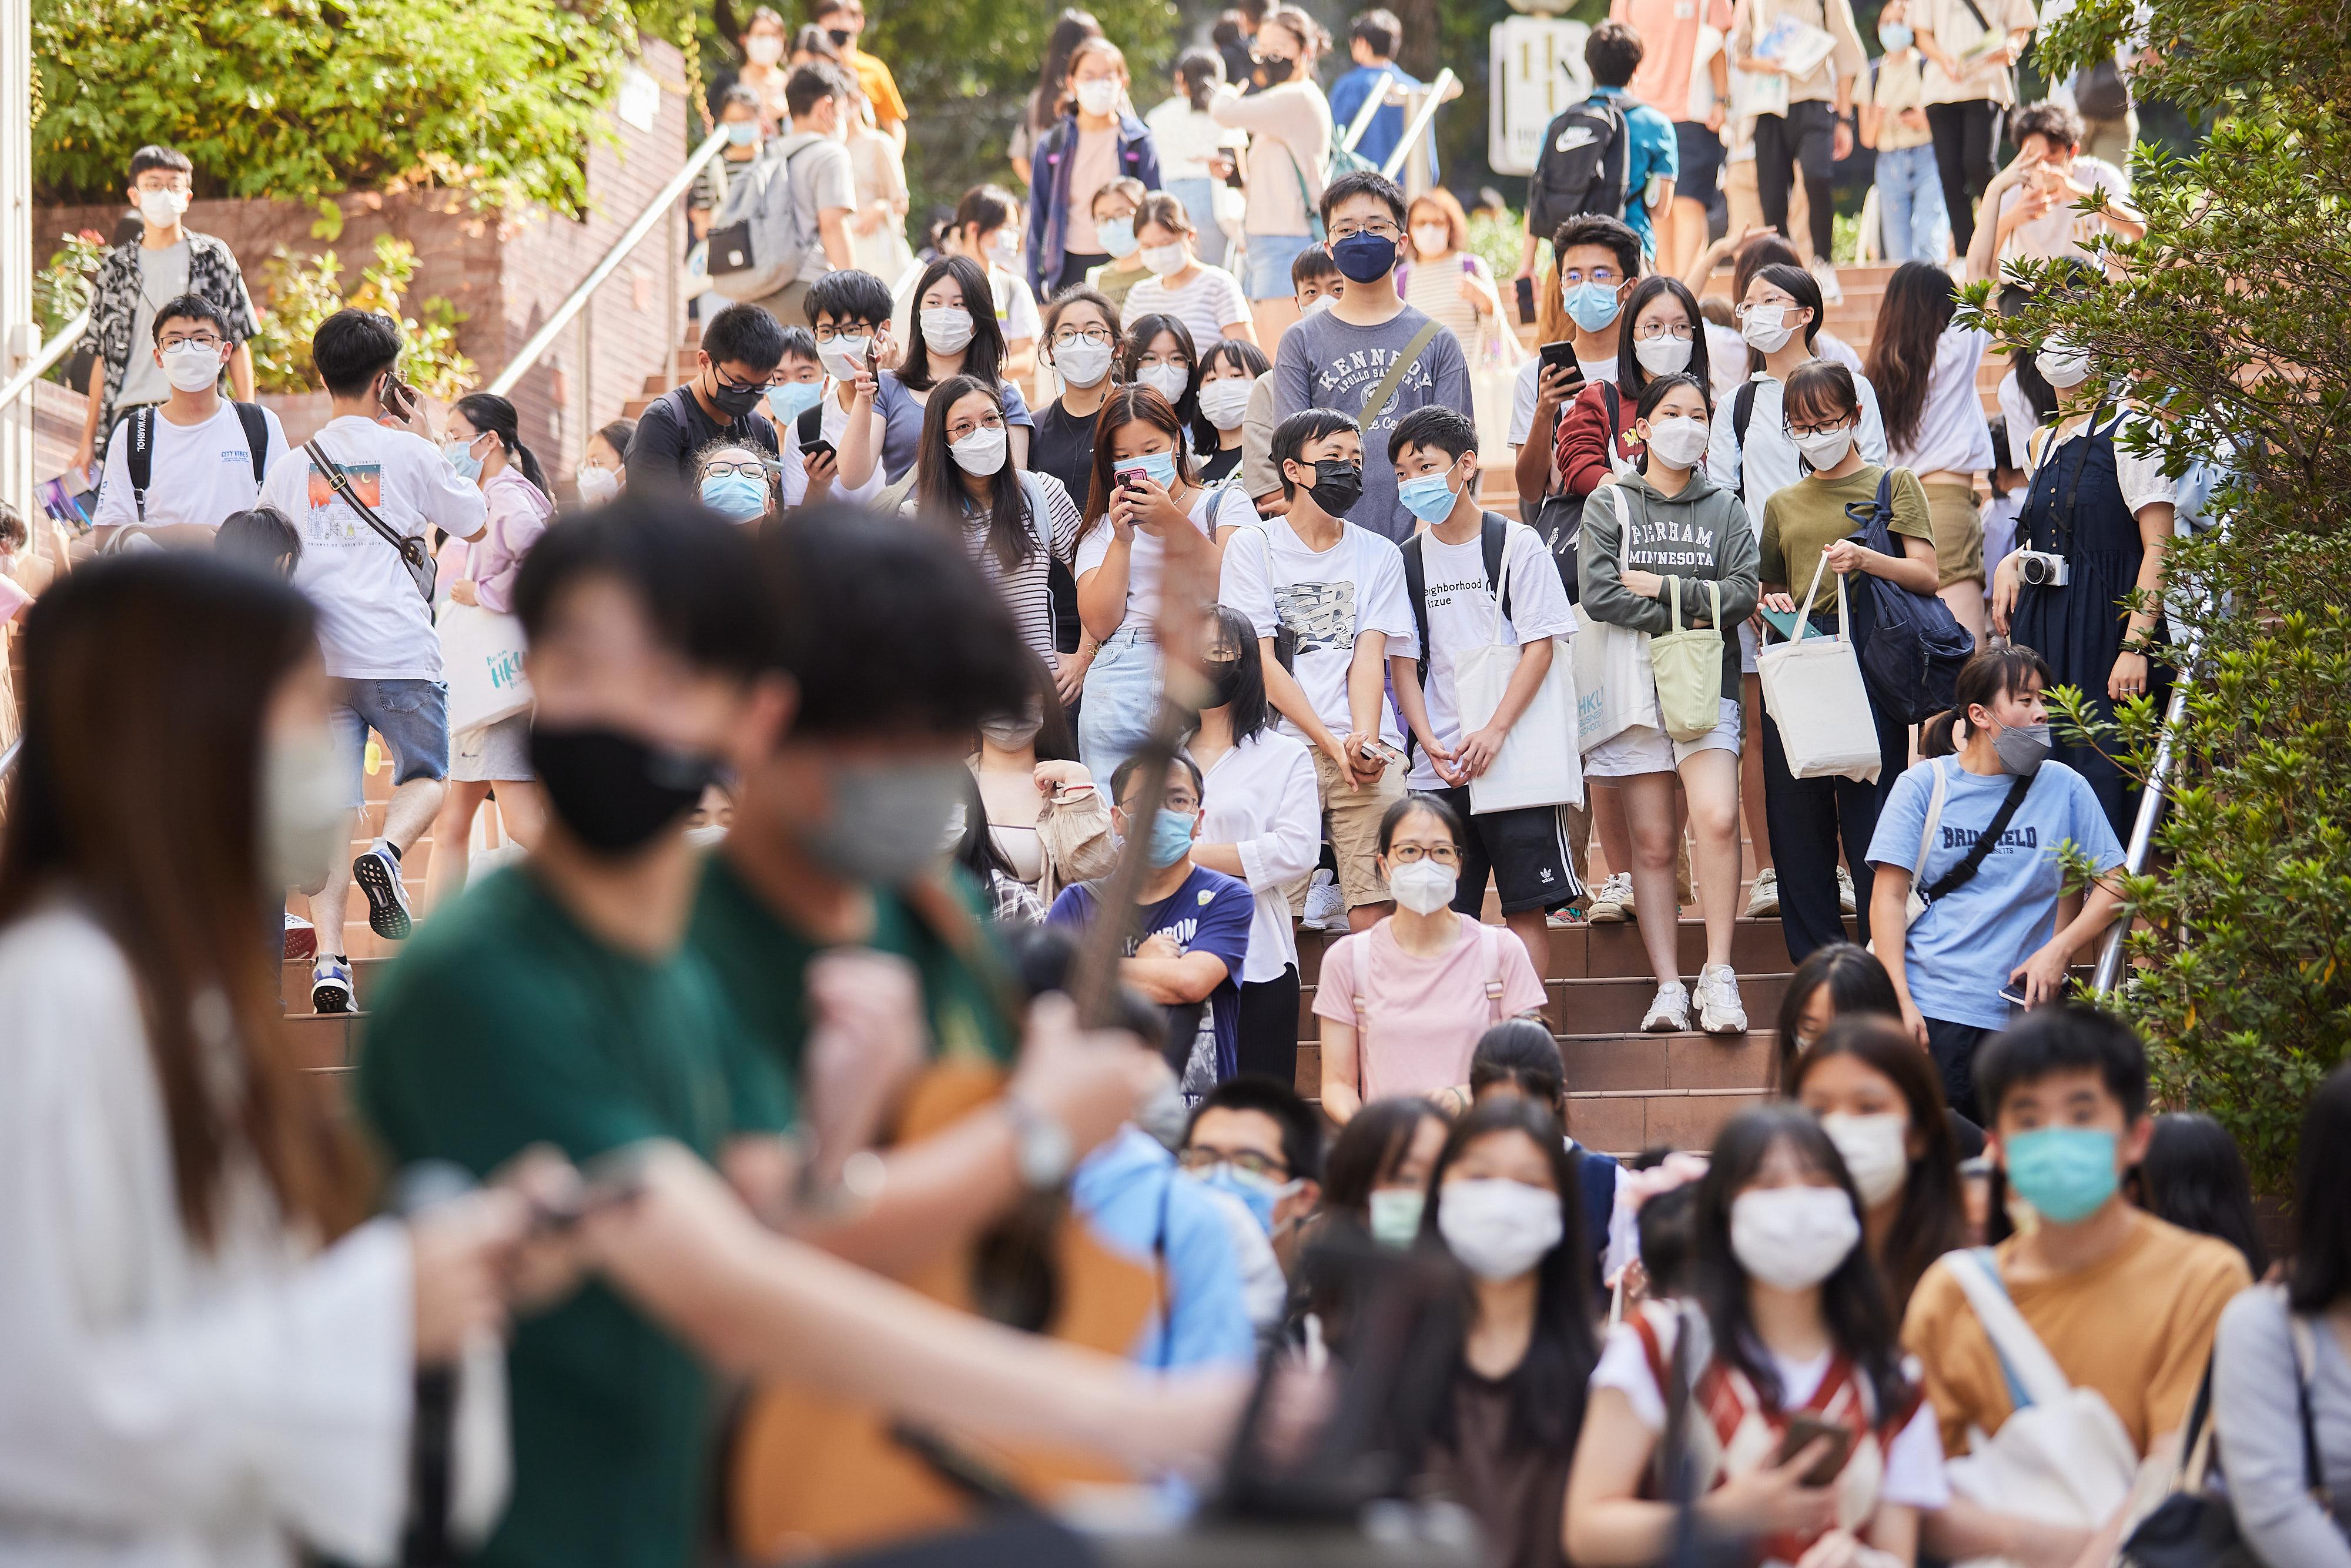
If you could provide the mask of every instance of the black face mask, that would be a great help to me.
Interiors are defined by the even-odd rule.
[[[1317,506],[1332,517],[1344,517],[1362,497],[1364,486],[1360,469],[1345,460],[1329,459],[1314,463],[1316,480],[1307,490]]]
[[[1228,706],[1236,695],[1240,680],[1240,661],[1237,659],[1211,659],[1204,662],[1203,670],[1210,687],[1210,695],[1207,706],[1219,708]]]
[[[758,409],[764,396],[765,389],[760,386],[740,387],[731,386],[721,381],[714,371],[711,383],[713,389],[709,394],[710,402],[731,420],[742,418]]]
[[[847,29],[834,28],[827,30],[827,37],[836,47],[844,49],[850,47],[856,35]]]
[[[641,849],[693,809],[717,773],[709,758],[664,748],[610,727],[532,728],[528,757],[556,816],[593,852],[617,858]]]
[[[1278,85],[1290,79],[1296,68],[1296,61],[1287,58],[1261,57],[1256,63],[1268,86]]]

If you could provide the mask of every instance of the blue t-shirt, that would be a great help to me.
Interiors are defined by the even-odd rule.
[[[2013,970],[2053,937],[2064,874],[2057,850],[2068,841],[2087,853],[2101,873],[2122,863],[2123,852],[2092,789],[2077,771],[2054,760],[2044,762],[2002,837],[1968,883],[1935,903],[1908,928],[1905,954],[1909,991],[1921,1014],[1932,1019],[1997,1030],[2011,1022],[2011,1005],[2000,998]],[[1871,863],[1908,869],[1922,891],[1964,860],[2009,793],[2011,776],[1975,776],[1949,757],[1920,762],[1897,779],[1879,816],[1867,857]],[[1946,774],[1946,799],[1922,867],[1916,865],[1938,767]]]
[[[1211,1088],[1238,1072],[1238,988],[1255,912],[1255,899],[1245,883],[1210,869],[1197,866],[1169,898],[1143,909],[1138,936],[1130,939],[1125,953],[1132,957],[1142,938],[1165,931],[1175,940],[1182,955],[1207,952],[1223,961],[1227,973],[1207,998],[1197,1019],[1182,1084],[1187,1103],[1195,1103]],[[1091,925],[1098,905],[1093,884],[1081,883],[1063,889],[1048,915],[1048,924],[1075,928]]]
[[[1208,1365],[1248,1366],[1254,1362],[1256,1346],[1228,1224],[1210,1189],[1183,1177],[1171,1153],[1151,1136],[1130,1124],[1081,1162],[1071,1176],[1071,1205],[1106,1242],[1141,1263],[1165,1272],[1166,1313],[1155,1315],[1131,1355],[1140,1365],[1161,1370]]]
[[[877,380],[876,401],[885,421],[881,465],[887,483],[896,484],[915,464],[926,405],[891,371],[883,371]],[[1007,425],[1034,429],[1034,420],[1019,388],[1010,381],[1000,381]]]
[[[1332,88],[1329,97],[1334,143],[1343,140],[1367,99],[1375,92],[1384,91],[1388,78],[1408,90],[1426,85],[1393,65],[1384,66],[1357,66],[1343,75]],[[1406,123],[1405,108],[1389,104],[1375,112],[1353,152],[1375,166],[1383,165],[1400,141]],[[1433,130],[1428,136],[1429,175],[1433,182],[1439,173]]]
[[[1593,97],[1606,99],[1625,117],[1629,143],[1625,221],[1639,235],[1645,254],[1654,256],[1656,246],[1651,214],[1642,196],[1651,178],[1678,180],[1678,141],[1673,123],[1664,113],[1634,99],[1626,89],[1604,87],[1596,89]]]

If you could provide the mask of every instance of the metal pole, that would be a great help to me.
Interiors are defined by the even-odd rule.
[[[1454,72],[1448,68],[1442,70],[1426,89],[1426,96],[1408,122],[1403,137],[1382,168],[1382,174],[1394,179],[1406,158],[1421,144],[1437,110],[1446,100],[1456,81]]]
[[[68,354],[85,333],[89,325],[89,312],[86,308],[35,354],[29,362],[13,374],[5,385],[0,385],[0,410],[4,410],[25,394],[44,373]]]
[[[0,498],[29,518],[34,513],[34,410],[28,402],[18,407],[14,400],[46,364],[26,373],[42,347],[33,305],[34,246],[31,177],[31,0],[0,0],[0,376],[7,379],[12,398],[0,402]]]
[[[2175,735],[2184,720],[2189,688],[2195,674],[2196,662],[2192,656],[2181,669],[2171,692],[2150,771],[2138,803],[2123,866],[2124,873],[2135,875],[2144,870],[2174,758]],[[2131,921],[2126,917],[2117,919],[2105,938],[2092,982],[2093,992],[2110,995],[2117,987],[2123,964],[2125,941]]]
[[[1350,152],[1355,149],[1376,114],[1384,104],[1394,79],[1391,76],[1384,78],[1379,89],[1367,95],[1364,102],[1344,133],[1343,144]]]
[[[591,294],[664,217],[672,205],[684,193],[701,169],[726,143],[726,129],[715,130],[582,280],[553,311],[485,391],[506,395],[547,350],[583,307]]]

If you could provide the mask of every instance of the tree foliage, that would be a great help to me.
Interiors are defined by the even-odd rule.
[[[427,297],[410,314],[404,301],[417,265],[413,245],[388,234],[375,239],[372,260],[346,286],[342,261],[332,249],[315,256],[293,254],[282,246],[262,265],[257,330],[251,340],[257,388],[266,392],[305,392],[319,384],[309,350],[316,329],[332,313],[346,307],[385,312],[401,320],[402,347],[400,366],[402,377],[432,398],[448,402],[474,388],[476,364],[456,347],[456,335],[464,317],[444,296]]]

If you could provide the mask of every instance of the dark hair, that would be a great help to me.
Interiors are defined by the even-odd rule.
[[[1817,281],[1805,267],[1792,262],[1773,262],[1757,267],[1748,279],[1749,285],[1760,277],[1790,295],[1800,308],[1810,309],[1810,319],[1803,327],[1802,340],[1808,350],[1812,350],[1822,328],[1824,313],[1823,298]],[[1750,345],[1749,350],[1749,371],[1750,375],[1764,370],[1765,355]],[[1743,303],[1747,285],[1740,287],[1739,301]]]
[[[239,340],[225,312],[207,297],[191,291],[171,298],[155,311],[152,324],[151,340],[159,343],[166,322],[176,319],[202,320],[210,324],[233,344]]]
[[[258,569],[278,577],[290,578],[303,553],[303,536],[287,515],[273,506],[257,506],[250,509],[233,513],[224,519],[214,533],[214,552],[224,559]],[[6,534],[5,521],[0,519],[0,538]]]
[[[1071,285],[1054,296],[1044,308],[1042,319],[1043,332],[1049,347],[1062,316],[1072,307],[1080,305],[1091,306],[1101,313],[1113,336],[1113,362],[1120,348],[1121,308],[1098,289],[1081,283]]]
[[[797,359],[812,363],[820,363],[820,357],[811,329],[808,327],[795,324],[785,327],[783,332],[783,346],[778,363],[787,359]]]
[[[1305,461],[1300,456],[1303,445],[1323,440],[1343,431],[1360,432],[1354,416],[1329,408],[1309,408],[1290,415],[1275,428],[1270,444],[1270,458],[1281,480],[1284,498],[1293,498],[1300,486],[1283,471],[1287,463]]]
[[[1710,418],[1712,409],[1707,383],[1698,376],[1682,372],[1672,373],[1648,378],[1635,403],[1635,420],[1649,419],[1667,395],[1677,388],[1687,386],[1697,391]],[[1636,460],[1636,466],[1642,474],[1646,474],[1649,454],[1645,444]]]
[[[1212,26],[1210,35],[1212,45],[1219,48],[1230,47],[1238,48],[1245,37],[1243,13],[1237,9],[1228,9],[1220,12]]]
[[[704,327],[700,346],[714,366],[727,363],[740,364],[761,375],[770,373],[781,359],[783,345],[783,325],[762,305],[740,302],[726,306],[714,314]]]
[[[615,420],[591,433],[591,438],[601,439],[616,453],[624,458],[635,434],[638,422],[634,419],[623,417]]]
[[[1093,440],[1091,483],[1084,507],[1085,529],[1090,532],[1095,526],[1108,528],[1107,514],[1116,483],[1112,437],[1115,431],[1131,423],[1144,423],[1170,437],[1177,479],[1186,486],[1195,485],[1196,478],[1186,449],[1184,423],[1176,409],[1155,388],[1126,384],[1112,390],[1097,417]]]
[[[731,519],[738,527],[756,525],[781,513],[780,471],[778,462],[750,441],[723,434],[696,447],[688,458],[689,487],[697,494],[706,477],[710,465],[725,453],[747,453],[761,460],[761,480],[767,497],[767,506],[760,515],[752,518]]]
[[[395,367],[402,347],[399,323],[387,313],[346,307],[329,315],[314,331],[311,345],[313,363],[326,390],[334,396],[355,397],[364,393],[377,375]]]
[[[1742,302],[1747,287],[1756,274],[1767,266],[1782,265],[1802,270],[1802,259],[1791,242],[1777,234],[1764,233],[1756,235],[1740,246],[1734,262],[1732,303]]]
[[[1269,24],[1281,27],[1299,42],[1303,52],[1318,57],[1329,53],[1332,41],[1328,32],[1313,16],[1295,4],[1268,4],[1266,0],[1243,0],[1243,9],[1257,14],[1259,29]]]
[[[1176,315],[1156,312],[1145,314],[1127,323],[1113,368],[1116,380],[1132,384],[1137,380],[1142,354],[1149,352],[1162,332],[1175,336],[1189,368],[1186,390],[1174,404],[1180,422],[1187,423],[1197,420],[1196,389],[1200,372],[1200,354],[1187,325]]]
[[[2243,1255],[2254,1280],[2265,1274],[2270,1260],[2256,1227],[2249,1174],[2236,1141],[2214,1118],[2202,1113],[2166,1113],[2153,1118],[2150,1140],[2137,1173],[2141,1207],[2158,1218],[2179,1227],[2229,1242]]]
[[[1455,1124],[1434,1166],[1421,1219],[1421,1246],[1441,1245],[1440,1219],[1447,1173],[1471,1145],[1487,1138],[1517,1134],[1531,1142],[1548,1163],[1561,1212],[1561,1239],[1536,1262],[1537,1294],[1531,1333],[1524,1355],[1507,1379],[1511,1388],[1510,1427],[1515,1445],[1539,1448],[1563,1456],[1572,1448],[1582,1425],[1588,1383],[1598,1354],[1591,1292],[1593,1250],[1583,1234],[1582,1186],[1576,1160],[1567,1152],[1559,1124],[1548,1105],[1515,1096],[1475,1104]],[[1440,1434],[1449,1424],[1453,1405],[1448,1400],[1439,1415]]]
[[[1043,131],[1059,117],[1071,60],[1080,44],[1089,38],[1103,37],[1103,30],[1093,15],[1080,8],[1064,9],[1057,19],[1041,58],[1039,85],[1030,101],[1029,119],[1033,130]]]
[[[174,149],[157,144],[141,146],[133,154],[130,162],[128,183],[134,185],[141,173],[152,170],[160,170],[188,174],[193,178],[193,164],[185,155]]]
[[[764,106],[758,90],[739,82],[729,86],[720,96],[719,110],[722,115],[727,109],[745,109],[756,116]]]
[[[2148,1092],[2147,1063],[2144,1045],[2131,1026],[2114,1015],[2084,1002],[2067,1001],[2033,1009],[1980,1048],[1973,1064],[1974,1088],[1990,1126],[1996,1125],[2008,1092],[2062,1071],[2095,1071],[2122,1107],[2126,1123],[2134,1123],[2146,1113]]]
[[[2085,132],[2081,116],[2056,101],[2041,101],[2012,111],[2007,124],[2008,140],[2021,148],[2026,137],[2040,134],[2049,142],[2053,150],[2079,147]]]
[[[1293,290],[1310,282],[1340,276],[1338,267],[1326,243],[1318,241],[1305,247],[1293,259],[1290,269]]]
[[[805,301],[805,311],[812,325],[820,315],[830,316],[836,325],[852,319],[875,325],[890,320],[894,304],[888,286],[872,273],[852,267],[831,271],[810,284]]]
[[[969,735],[988,717],[1019,710],[1031,695],[1036,656],[1023,643],[1010,609],[957,542],[913,521],[832,503],[798,509],[761,532],[758,546],[775,661],[800,687],[794,737],[837,737],[906,733]],[[876,626],[920,627],[922,635],[875,639],[869,633]]]
[[[1667,274],[1654,274],[1637,281],[1623,307],[1618,348],[1618,385],[1622,394],[1638,400],[1654,377],[1641,364],[1635,348],[1635,326],[1641,312],[1660,295],[1670,295],[1683,307],[1692,330],[1690,359],[1683,372],[1698,383],[1711,413],[1710,370],[1706,325],[1698,300],[1680,279]]]
[[[959,374],[933,390],[925,410],[916,457],[914,490],[920,511],[960,544],[969,512],[969,490],[951,452],[947,428],[956,404],[969,395],[982,395],[1001,418],[1005,412],[1005,395],[997,381]],[[985,546],[1003,569],[1012,570],[1030,559],[1040,549],[1021,469],[1008,456],[1003,465],[984,482],[990,500]]]
[[[1283,1159],[1294,1179],[1320,1181],[1323,1169],[1322,1120],[1319,1113],[1300,1096],[1294,1087],[1265,1073],[1244,1073],[1217,1084],[1193,1107],[1184,1138],[1187,1146],[1203,1113],[1217,1109],[1259,1113],[1275,1122],[1280,1131]]]
[[[921,325],[921,300],[933,286],[946,277],[956,282],[965,308],[973,318],[975,333],[964,354],[964,373],[993,384],[1000,379],[1007,344],[996,315],[991,287],[980,265],[963,256],[940,256],[924,269],[910,298],[909,336],[898,378],[902,385],[915,392],[935,392],[928,349]]]
[[[22,549],[30,544],[30,532],[22,515],[15,506],[0,500],[0,543]]]
[[[1523,1018],[1506,1019],[1489,1028],[1478,1040],[1469,1066],[1468,1083],[1474,1098],[1494,1084],[1509,1084],[1512,1091],[1557,1113],[1563,1104],[1564,1066],[1558,1042],[1542,1022]]]
[[[758,5],[752,8],[742,30],[747,34],[762,22],[772,22],[779,33],[788,30],[784,17],[774,7],[765,5]],[[820,16],[822,11],[814,13]]]
[[[1640,34],[1630,24],[1612,19],[1594,26],[1588,34],[1583,49],[1584,61],[1596,87],[1622,88],[1631,81],[1646,55]]]
[[[1246,339],[1219,338],[1200,357],[1191,391],[1196,406],[1200,387],[1205,384],[1210,371],[1227,364],[1237,366],[1254,379],[1270,372],[1271,363],[1262,349]],[[1221,444],[1222,434],[1203,413],[1196,413],[1192,425],[1195,450],[1213,454]]]
[[[2009,441],[2009,426],[2005,413],[1994,413],[1987,421],[1987,434],[1994,454],[1991,474],[1987,479],[1996,481],[1997,474],[2002,470],[2016,471],[2017,467]],[[1994,483],[1995,494],[2004,496],[2006,492],[1999,490]]]
[[[1639,1260],[1646,1275],[1650,1296],[1679,1296],[1686,1287],[1694,1239],[1697,1184],[1691,1181],[1654,1195],[1641,1203],[1635,1219]]]
[[[1343,202],[1362,195],[1370,195],[1382,201],[1391,211],[1400,228],[1406,221],[1407,204],[1402,189],[1392,180],[1374,170],[1358,169],[1341,174],[1328,183],[1322,197],[1319,210],[1323,225],[1329,225],[1335,207]]]
[[[1235,745],[1259,736],[1270,727],[1273,717],[1265,690],[1262,651],[1254,625],[1236,610],[1219,604],[1210,612],[1215,628],[1207,643],[1210,651],[1228,642],[1236,649],[1237,680],[1232,699],[1225,706]]]
[[[1956,312],[1957,294],[1949,274],[1935,263],[1915,260],[1903,263],[1888,279],[1873,331],[1864,372],[1876,391],[1889,449],[1907,449],[1917,437],[1940,338]]]
[[[1174,73],[1181,82],[1185,95],[1191,108],[1196,112],[1206,112],[1217,87],[1227,79],[1222,57],[1211,50],[1196,48],[1185,51],[1176,60]]]
[[[1809,1171],[1831,1177],[1860,1218],[1862,1207],[1839,1153],[1815,1119],[1793,1104],[1768,1104],[1743,1111],[1724,1125],[1714,1143],[1707,1174],[1697,1185],[1694,1212],[1693,1285],[1711,1328],[1714,1355],[1748,1375],[1767,1407],[1777,1409],[1784,1395],[1769,1356],[1760,1353],[1750,1304],[1748,1277],[1730,1245],[1731,1203],[1749,1186],[1775,1146],[1787,1146]],[[1873,1421],[1884,1422],[1906,1405],[1912,1392],[1902,1373],[1896,1322],[1881,1279],[1865,1244],[1858,1242],[1821,1285],[1821,1310],[1832,1343],[1850,1359],[1873,1395]]]
[[[957,203],[952,222],[954,231],[959,238],[967,229],[984,234],[1011,225],[1019,210],[1019,200],[1003,187],[991,183],[982,183],[968,188]]]
[[[965,821],[962,833],[950,853],[950,858],[965,869],[982,891],[989,888],[997,873],[1019,881],[1017,871],[996,841],[987,818],[986,805],[977,775],[966,768],[964,795]]]
[[[1374,56],[1382,60],[1394,58],[1401,41],[1404,27],[1395,14],[1384,8],[1374,8],[1359,14],[1353,19],[1349,31],[1351,39],[1364,43]]]
[[[1835,1056],[1849,1055],[1892,1083],[1904,1100],[1911,1135],[1920,1151],[1907,1165],[1898,1211],[1888,1230],[1880,1264],[1897,1322],[1919,1279],[1938,1256],[1967,1245],[1967,1220],[1957,1166],[1959,1155],[1938,1071],[1930,1057],[1917,1047],[1896,1017],[1858,1011],[1837,1019],[1797,1064],[1783,1097],[1800,1101],[1805,1079],[1820,1062]]]
[[[1149,760],[1143,754],[1138,753],[1125,758],[1113,771],[1110,780],[1111,803],[1114,805],[1123,802],[1128,785]],[[1184,767],[1191,775],[1196,794],[1205,794],[1205,777],[1197,763],[1186,754],[1178,752],[1172,761]]]
[[[2296,1241],[2291,1267],[2289,1299],[2293,1311],[2309,1315],[2323,1312],[2351,1296],[2351,1206],[2344,1203],[2343,1195],[2351,1189],[2351,1062],[2329,1071],[2312,1096],[2302,1120],[2296,1166],[2294,1214]]]
[[[1021,704],[1004,711],[1025,717],[1032,706],[1040,716],[1040,727],[1030,743],[1037,761],[1074,761],[1081,760],[1068,716],[1059,698],[1052,674],[1042,659],[1024,644],[1022,651],[1026,693]]]
[[[839,68],[828,63],[807,63],[793,68],[786,82],[786,105],[789,115],[796,120],[807,117],[820,104],[829,99],[846,98],[851,89],[850,83]]]
[[[1638,277],[1642,269],[1642,244],[1637,235],[1620,219],[1604,214],[1587,214],[1570,218],[1561,225],[1553,236],[1554,267],[1567,249],[1585,246],[1604,246],[1613,252],[1625,277]]]
[[[453,406],[453,412],[462,414],[477,434],[492,434],[504,453],[518,465],[523,476],[542,496],[551,501],[551,490],[538,460],[519,438],[517,410],[508,399],[494,393],[477,392],[460,398]]]
[[[747,676],[765,664],[769,638],[768,611],[759,594],[749,534],[703,507],[671,497],[657,503],[626,492],[608,506],[562,517],[548,528],[526,556],[514,581],[513,604],[526,635],[535,643],[547,629],[559,596],[579,582],[601,577],[618,582],[632,591],[658,642],[702,669]]]
[[[1479,437],[1475,424],[1466,413],[1444,404],[1428,404],[1409,413],[1398,421],[1390,434],[1386,455],[1391,465],[1399,460],[1406,446],[1435,448],[1454,460],[1479,450]]]
[[[812,22],[799,27],[793,33],[788,53],[810,55],[827,62],[841,62],[841,56],[827,32],[820,25]]]
[[[1960,733],[1970,706],[1991,706],[1999,697],[2016,695],[2037,675],[2045,690],[2055,680],[2050,666],[2034,649],[2013,643],[2004,646],[1985,648],[1970,656],[1955,679],[1953,708],[1928,718],[1920,728],[1919,749],[1923,758],[1952,755],[1962,742]]]
[[[1165,191],[1148,193],[1139,204],[1134,221],[1137,231],[1147,225],[1156,225],[1173,234],[1187,236],[1195,235],[1198,230],[1179,199]]]
[[[1437,821],[1448,832],[1457,846],[1464,842],[1466,831],[1460,815],[1439,795],[1408,791],[1392,803],[1383,813],[1376,834],[1377,852],[1384,856],[1388,852],[1395,835],[1403,821],[1416,814],[1426,814]]]
[[[1771,1085],[1782,1097],[1792,1097],[1801,1053],[1796,1040],[1802,1016],[1816,989],[1827,987],[1836,1018],[1859,1013],[1900,1019],[1900,1003],[1887,970],[1871,952],[1857,944],[1839,940],[1815,949],[1797,965],[1787,984],[1778,1013]]]
[[[1396,1170],[1407,1155],[1421,1122],[1433,1117],[1449,1125],[1451,1118],[1433,1103],[1417,1096],[1395,1096],[1375,1100],[1362,1107],[1340,1132],[1325,1156],[1322,1207],[1325,1212],[1346,1214],[1361,1225],[1365,1221],[1370,1192]]]
[[[236,1173],[255,1168],[286,1221],[331,1239],[359,1221],[368,1204],[366,1164],[348,1128],[300,1068],[278,998],[279,944],[256,917],[284,897],[263,873],[262,759],[266,709],[280,682],[316,659],[317,617],[307,598],[272,577],[193,551],[154,551],[95,560],[62,576],[30,605],[23,625],[26,680],[21,764],[0,834],[0,927],[26,919],[60,893],[69,895],[118,946],[148,1036],[145,1050],[170,1149],[169,1176],[181,1225],[204,1250],[221,1239]]]
[[[1858,389],[1849,368],[1835,361],[1814,358],[1796,367],[1788,376],[1782,394],[1783,419],[1791,421],[1799,418],[1812,419],[1858,414],[1862,407]]]

